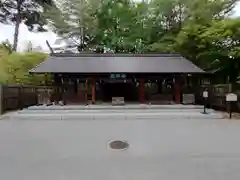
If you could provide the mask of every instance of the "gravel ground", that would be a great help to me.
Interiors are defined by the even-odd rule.
[[[30,120],[26,121],[14,119],[15,120],[4,120],[0,121],[0,179],[5,180],[118,180],[210,180],[240,180],[240,121],[195,119],[189,120],[180,119],[176,120],[172,119],[150,120],[146,119],[138,120],[123,120],[113,121],[109,119],[98,121],[91,120],[81,121],[33,121]],[[115,151],[108,148],[107,145],[110,140],[121,140],[129,142],[129,148],[124,151]]]

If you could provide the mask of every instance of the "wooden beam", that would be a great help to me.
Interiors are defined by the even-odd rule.
[[[46,43],[52,55],[53,53],[54,55],[54,52],[47,39],[46,42]]]

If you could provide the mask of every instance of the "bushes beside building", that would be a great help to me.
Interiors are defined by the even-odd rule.
[[[32,85],[44,85],[45,83],[45,75],[41,75],[31,74],[27,71],[30,69],[34,67],[38,64],[45,60],[47,58],[47,54],[34,52],[30,53],[19,53],[15,52],[11,53],[7,50],[5,48],[1,48],[0,51],[0,83],[3,84],[11,84]]]

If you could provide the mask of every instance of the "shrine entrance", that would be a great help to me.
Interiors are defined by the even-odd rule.
[[[122,82],[116,83],[110,83],[106,82],[108,83],[103,83],[102,85],[103,101],[108,102],[112,101],[112,97],[124,97],[124,100],[127,102],[137,102],[139,101],[139,97],[138,88],[135,83],[129,83],[131,82],[126,83]]]
[[[65,74],[61,75],[55,74],[55,81],[56,92],[59,96],[58,100],[62,99],[67,104],[96,104],[105,102],[110,104],[114,98],[122,98],[125,102],[138,103],[165,104],[180,103],[181,99],[181,94],[179,86],[182,86],[179,80],[180,76],[183,80],[184,76],[163,74],[155,76],[144,75],[118,74],[112,74],[89,76],[82,76],[79,74]]]

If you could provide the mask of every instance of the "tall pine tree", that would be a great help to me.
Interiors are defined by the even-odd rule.
[[[30,31],[36,30],[39,31],[44,31],[44,27],[42,27],[46,24],[46,20],[43,18],[42,13],[48,5],[54,5],[53,0],[0,0],[0,22],[6,24],[14,24],[15,28],[14,34],[13,49],[11,50],[15,51],[17,50],[19,31],[20,24],[23,23],[27,26]]]

